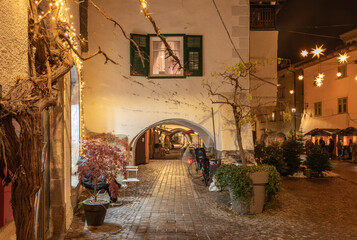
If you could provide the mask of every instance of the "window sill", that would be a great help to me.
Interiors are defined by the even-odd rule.
[[[163,79],[170,78],[168,79],[181,78],[186,78],[186,76],[148,76],[149,79]]]

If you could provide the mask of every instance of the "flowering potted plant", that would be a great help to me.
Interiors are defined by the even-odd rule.
[[[82,202],[84,207],[87,223],[90,226],[97,226],[103,224],[106,212],[109,205],[108,201],[96,198],[98,189],[102,187],[103,184],[107,184],[106,188],[110,195],[111,199],[116,199],[118,196],[120,184],[116,183],[116,178],[121,175],[125,175],[125,166],[127,166],[128,152],[124,144],[124,141],[117,140],[112,134],[112,137],[108,139],[100,138],[95,138],[83,140],[81,144],[82,150],[82,154],[85,158],[77,163],[78,167],[77,173],[79,178],[79,182],[83,183],[84,181],[89,180],[94,190],[94,198],[88,199]]]

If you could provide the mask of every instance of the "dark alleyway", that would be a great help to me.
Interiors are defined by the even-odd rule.
[[[321,179],[308,179],[284,178],[282,191],[277,205],[266,210],[263,214],[255,216],[241,216],[232,214],[227,207],[226,193],[211,192],[199,181],[193,181],[188,177],[186,164],[178,160],[158,160],[140,166],[140,181],[137,195],[133,192],[128,193],[122,206],[112,206],[108,211],[104,225],[95,229],[89,229],[84,224],[82,217],[76,217],[66,239],[357,239],[357,228],[355,224],[357,220],[357,185],[340,177],[332,177]],[[337,162],[333,165],[339,170],[339,164],[347,164]],[[356,166],[347,163],[349,168]]]

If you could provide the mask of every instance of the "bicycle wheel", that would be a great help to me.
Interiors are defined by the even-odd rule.
[[[198,161],[193,161],[188,167],[188,172],[191,177],[197,179],[201,177],[202,177],[202,170],[201,166],[196,162]]]

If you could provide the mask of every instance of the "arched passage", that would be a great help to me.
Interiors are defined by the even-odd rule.
[[[184,119],[164,119],[166,120],[159,121],[148,126],[143,129],[131,140],[130,145],[132,152],[133,159],[135,159],[135,154],[137,146],[138,140],[142,140],[145,134],[148,130],[161,125],[177,125],[185,127],[191,129],[197,133],[200,137],[207,148],[209,149],[214,147],[214,140],[212,135],[207,129],[200,125],[191,121]]]

